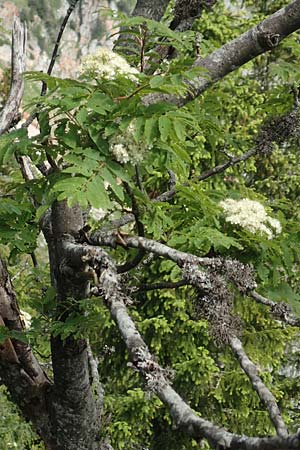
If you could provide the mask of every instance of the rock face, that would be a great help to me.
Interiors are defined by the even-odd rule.
[[[0,30],[0,63],[2,67],[10,65],[10,32],[14,15],[18,15],[27,22],[28,31],[27,70],[46,70],[49,63],[49,57],[53,50],[58,32],[69,5],[68,0],[27,0],[27,6],[19,7],[20,0],[0,2],[0,11],[1,25],[7,31]],[[60,48],[60,54],[56,63],[54,73],[63,76],[73,76],[80,61],[81,56],[94,51],[98,46],[103,44],[110,22],[100,17],[100,11],[109,8],[108,0],[79,0],[64,33]]]
[[[61,24],[70,4],[70,0],[0,0],[0,80],[3,68],[10,67],[11,49],[10,36],[14,14],[20,17],[26,21],[28,27],[27,70],[45,71],[47,69]],[[132,7],[135,0],[79,0],[70,18],[61,42],[59,56],[56,62],[53,74],[68,77],[75,76],[82,56],[94,51],[106,41],[106,35],[112,30],[112,21],[105,15],[108,8],[119,8],[128,13]]]
[[[11,62],[11,32],[14,15],[20,16],[22,20],[26,21],[28,30],[27,53],[27,71],[47,71],[53,49],[63,20],[70,5],[71,0],[0,0],[0,111],[3,105],[9,89],[9,73]],[[105,12],[109,9],[120,9],[124,12],[130,12],[136,0],[79,0],[67,24],[60,44],[59,53],[52,74],[63,77],[75,77],[83,55],[95,52],[96,49],[104,44],[107,45],[107,35],[111,32],[113,24]]]

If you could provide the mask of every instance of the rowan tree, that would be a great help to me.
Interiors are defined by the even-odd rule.
[[[3,257],[0,266],[0,318],[1,322],[0,377],[11,398],[38,434],[47,450],[151,449],[182,449],[199,448],[253,450],[300,449],[300,438],[297,431],[298,409],[297,353],[298,317],[299,234],[297,197],[299,124],[298,73],[300,2],[231,2],[230,8],[216,1],[138,1],[130,18],[118,13],[114,19],[119,30],[113,51],[103,48],[83,59],[76,79],[62,79],[51,75],[65,27],[78,1],[72,1],[59,33],[47,73],[26,72],[27,82],[42,86],[40,95],[25,104],[31,115],[27,123],[18,123],[24,84],[26,27],[16,18],[13,33],[11,90],[0,116],[0,154],[2,178],[0,243],[14,279],[14,288]],[[28,136],[28,125],[35,119],[40,134]],[[41,249],[42,235],[46,243],[48,260]],[[25,311],[31,315],[31,324],[25,324]]]

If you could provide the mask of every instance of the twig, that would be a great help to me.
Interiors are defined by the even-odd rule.
[[[231,158],[226,162],[222,164],[218,165],[211,169],[210,169],[199,176],[197,178],[198,181],[202,181],[210,177],[220,173],[224,171],[228,168],[233,166],[243,161],[245,161],[251,157],[257,154],[258,151],[257,148],[254,148],[249,150],[243,154],[239,156]]]
[[[173,171],[169,170],[168,171],[170,176],[169,185],[169,190],[161,194],[152,200],[154,202],[152,203],[159,202],[166,202],[172,199],[176,194],[176,177]]]
[[[117,266],[117,273],[121,274],[124,273],[125,273],[137,267],[143,259],[145,255],[145,251],[143,250],[139,250],[138,252],[133,258],[122,265]]]
[[[38,267],[38,262],[36,256],[34,252],[31,252],[30,254],[32,261],[33,265],[35,268]]]
[[[62,23],[58,34],[49,65],[47,71],[47,75],[51,75],[54,66],[58,55],[58,51],[59,47],[64,31],[69,19],[79,0],[73,0],[70,4]],[[22,128],[27,128],[33,121],[37,116],[37,113],[35,113],[30,116],[22,126]],[[45,95],[47,91],[47,84],[44,80],[42,83],[41,96]],[[51,166],[53,165],[50,162]],[[53,159],[52,162],[53,164]]]
[[[0,135],[9,130],[12,125],[18,117],[19,111],[24,89],[23,73],[25,72],[26,58],[26,49],[27,31],[25,23],[22,23],[19,18],[15,16],[13,21],[12,42],[12,70],[10,91],[6,102],[0,116]]]
[[[138,205],[136,199],[132,190],[126,182],[124,185],[126,190],[128,194],[131,198],[132,204],[132,211],[135,218],[138,234],[140,236],[144,236],[144,226],[142,222],[140,220],[140,213]],[[117,267],[117,272],[120,273],[124,273],[136,267],[142,260],[145,254],[145,252],[143,249],[139,249],[137,255],[131,260],[122,265]]]
[[[140,172],[140,169],[138,165],[135,165],[135,172],[136,184],[138,188],[139,188],[141,192],[145,192],[145,190],[143,186],[142,180]]]
[[[277,435],[283,437],[288,437],[288,431],[282,417],[275,398],[263,382],[258,374],[258,371],[256,366],[248,357],[243,348],[241,341],[236,337],[232,337],[229,342],[229,344],[233,352],[236,356],[239,362],[241,367],[248,377],[254,389],[265,406],[268,412],[270,418],[277,432]]]
[[[79,0],[72,0],[64,18],[59,31],[53,51],[50,62],[47,72],[48,75],[51,75],[54,66],[58,55],[58,51],[59,47],[64,31],[69,19]],[[41,96],[45,95],[47,90],[47,86],[46,82],[43,81],[41,93]]]
[[[163,282],[151,284],[144,284],[140,286],[137,290],[132,292],[135,294],[146,291],[156,290],[163,289],[176,289],[179,287],[190,285],[191,284],[187,281],[185,280],[181,280],[177,282]]]

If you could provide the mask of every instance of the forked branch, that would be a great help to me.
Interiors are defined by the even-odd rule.
[[[287,304],[284,302],[277,303],[261,295],[255,291],[256,285],[254,281],[251,277],[248,266],[244,265],[237,261],[227,260],[220,258],[199,257],[188,253],[177,250],[159,242],[144,237],[130,236],[122,236],[122,244],[118,239],[118,235],[113,233],[98,232],[96,231],[87,236],[88,243],[95,245],[114,247],[118,245],[125,245],[129,248],[133,248],[142,249],[149,253],[153,253],[159,256],[164,257],[173,261],[181,268],[186,264],[192,264],[220,271],[230,269],[231,275],[234,276],[234,264],[238,264],[240,274],[244,276],[244,285],[239,284],[238,278],[232,280],[242,294],[251,297],[256,301],[270,307],[272,315],[285,323],[294,327],[300,327],[300,318],[295,317],[291,312]]]
[[[100,271],[100,286],[113,319],[117,325],[131,357],[133,367],[145,377],[149,389],[153,391],[168,408],[176,426],[196,439],[206,438],[212,447],[236,450],[277,450],[300,449],[300,437],[296,434],[283,437],[277,437],[255,438],[233,434],[196,415],[175,390],[171,386],[169,379],[170,371],[163,369],[151,354],[147,346],[127,311],[126,304],[131,303],[131,299],[125,294],[120,286],[115,265],[108,255],[103,250],[87,245],[80,245],[66,241],[64,247],[67,257],[75,261],[82,261],[87,262],[94,267],[97,266]]]

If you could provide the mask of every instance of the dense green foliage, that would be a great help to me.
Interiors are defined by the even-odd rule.
[[[100,298],[81,301],[87,316],[72,315],[63,327],[54,321],[51,313],[54,293],[47,278],[46,255],[40,254],[40,268],[30,269],[24,255],[35,251],[39,227],[39,220],[55,199],[67,199],[70,206],[78,202],[84,209],[90,206],[104,210],[101,226],[137,205],[146,236],[199,256],[214,255],[236,258],[253,266],[257,274],[258,291],[277,301],[284,300],[297,312],[299,308],[299,164],[298,139],[294,138],[268,155],[260,155],[200,183],[196,178],[210,168],[226,160],[227,155],[239,155],[252,148],[264,122],[290,111],[293,106],[292,88],[299,84],[299,34],[292,35],[277,49],[256,59],[218,83],[199,98],[181,108],[163,102],[148,106],[141,101],[147,94],[168,93],[182,95],[187,91],[182,80],[198,76],[201,70],[190,69],[196,56],[195,35],[201,33],[201,54],[208,53],[257,23],[286,2],[243,2],[242,9],[228,10],[221,2],[195,24],[194,31],[179,36],[165,26],[136,18],[126,20],[126,26],[139,26],[139,38],[145,40],[143,59],[156,61],[155,46],[160,38],[177,50],[177,58],[156,68],[129,77],[121,73],[112,78],[100,78],[90,72],[75,80],[54,78],[38,73],[26,74],[30,83],[47,81],[48,93],[43,99],[34,99],[27,107],[33,109],[39,103],[41,135],[28,139],[25,130],[14,131],[0,140],[1,181],[1,211],[0,241],[10,258],[15,275],[14,283],[23,308],[33,315],[32,325],[26,336],[46,362],[49,351],[47,339],[51,333],[74,334],[88,337],[99,359],[100,378],[105,384],[105,431],[116,449],[138,449],[143,445],[152,449],[181,450],[194,448],[198,444],[172,428],[170,417],[160,401],[149,392],[144,392],[139,377],[129,365],[125,347]],[[218,341],[207,321],[197,317],[197,293],[190,287],[136,293],[134,286],[181,279],[180,271],[173,262],[149,257],[133,271],[128,285],[128,277],[124,274],[124,284],[135,293],[130,311],[147,343],[162,365],[174,370],[173,385],[199,414],[235,432],[251,435],[273,434],[272,425],[249,381],[228,349]],[[284,376],[284,367],[297,369],[297,347],[292,353],[295,331],[270,318],[267,309],[235,292],[235,313],[243,319],[242,340],[248,355],[261,369],[261,377],[274,394],[291,431],[298,427],[298,379]],[[227,198],[256,200],[265,206],[270,215],[280,220],[283,231],[272,239],[226,222],[220,201]],[[60,170],[30,182],[22,181],[12,160],[14,155],[29,155],[35,165],[41,163],[49,156],[59,162]],[[168,189],[169,171],[175,173],[177,194],[170,202],[151,202],[152,198]],[[136,253],[118,249],[111,252],[120,264],[132,258]],[[141,50],[137,45],[127,58],[133,67],[140,68]],[[19,449],[24,449],[28,429],[23,425],[24,432],[15,437]],[[118,153],[115,146],[126,145],[127,155]],[[30,193],[40,205],[36,211],[29,199]],[[90,226],[96,229],[100,224],[91,217]],[[14,438],[4,430],[7,445]]]

